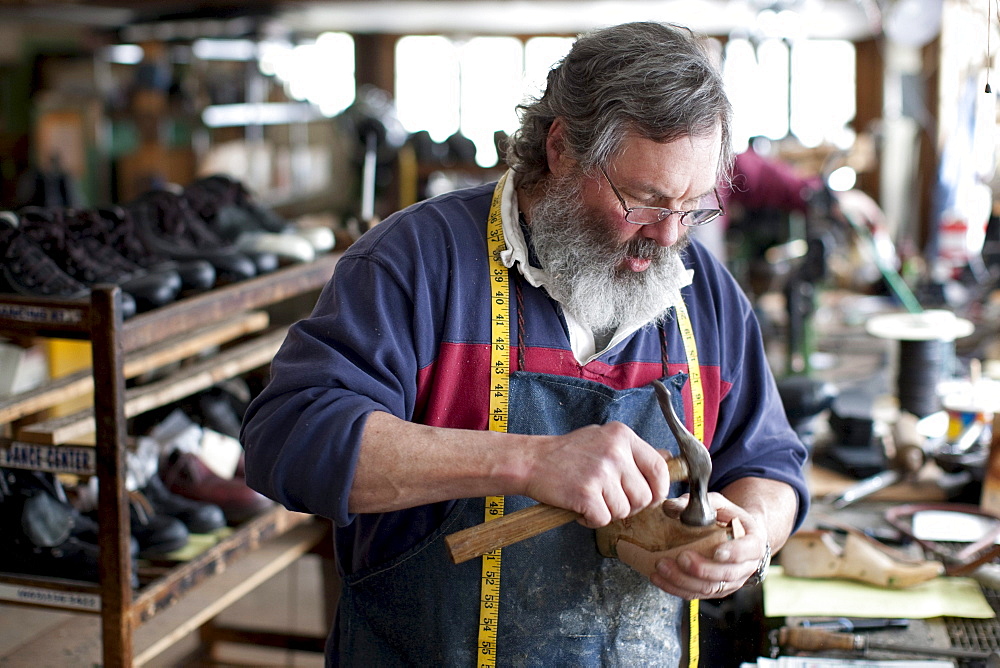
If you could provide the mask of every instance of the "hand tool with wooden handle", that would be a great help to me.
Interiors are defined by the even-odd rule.
[[[454,563],[460,563],[534,536],[577,519],[582,515],[573,511],[544,504],[539,504],[446,536],[445,542]],[[686,429],[673,410],[670,392],[660,381],[654,381],[653,385],[661,411],[678,444],[680,457],[673,457],[665,451],[660,451],[667,461],[670,482],[688,480],[690,488],[689,501],[681,516],[683,522],[691,526],[705,526],[715,524],[715,514],[707,499],[707,487],[712,471],[711,458],[706,447]]]
[[[973,650],[951,647],[932,647],[890,644],[873,641],[863,635],[832,632],[819,629],[786,626],[778,630],[777,643],[783,649],[815,652],[834,651],[847,651],[860,652],[866,650],[877,650],[896,653],[918,654],[994,661],[998,653],[979,650]]]
[[[540,503],[487,522],[453,533],[444,539],[453,562],[457,564],[532,537],[580,518],[580,514],[574,511]],[[668,453],[662,452],[666,459],[671,482],[688,479],[689,473],[687,462],[682,457],[671,457]]]

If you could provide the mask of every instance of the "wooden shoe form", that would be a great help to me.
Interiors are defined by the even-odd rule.
[[[937,561],[908,561],[889,554],[883,547],[861,535],[849,531],[843,548],[838,544],[830,531],[802,531],[790,537],[781,551],[780,559],[785,574],[793,577],[847,579],[887,588],[907,588],[927,581],[944,573],[944,565]]]
[[[598,549],[602,555],[619,559],[647,577],[655,571],[655,565],[662,557],[673,557],[685,550],[695,550],[708,558],[721,543],[743,536],[745,532],[740,522],[736,520],[729,524],[719,522],[705,527],[689,526],[682,523],[678,517],[682,509],[663,504],[649,507],[632,517],[616,521],[596,530],[596,540]]]

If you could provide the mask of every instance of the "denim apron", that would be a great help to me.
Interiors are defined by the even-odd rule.
[[[677,666],[681,660],[683,601],[652,586],[648,580],[618,560],[602,557],[596,549],[594,532],[574,522],[503,549],[496,666]],[[480,559],[454,565],[448,556],[443,537],[483,521],[484,502],[482,498],[459,500],[438,530],[389,563],[345,577],[338,628],[340,652],[358,666],[476,666],[481,576]],[[664,420],[651,385],[620,391],[590,380],[521,371],[511,374],[509,433],[562,434],[587,425],[620,420],[650,444],[677,455],[677,445]],[[684,373],[662,379],[674,397],[674,409],[683,415],[681,388],[688,377]],[[507,496],[505,513],[536,503],[528,497]]]

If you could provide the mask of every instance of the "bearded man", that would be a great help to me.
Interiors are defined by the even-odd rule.
[[[714,188],[731,164],[730,109],[719,75],[698,39],[683,27],[633,22],[584,35],[550,73],[543,97],[520,107],[522,122],[505,155],[510,170],[499,182],[450,193],[409,207],[380,223],[345,252],[310,317],[292,327],[271,368],[271,382],[246,413],[243,436],[249,485],[290,508],[332,519],[343,591],[326,652],[329,665],[610,665],[675,666],[689,663],[685,600],[726,596],[756,577],[806,514],[808,496],[801,472],[806,454],[784,416],[752,309],[728,272],[689,233],[689,227],[711,223],[722,211]],[[722,522],[738,518],[747,532],[706,557],[691,551],[660,560],[649,577],[597,552],[593,530],[679,493],[658,450],[678,451],[660,413],[651,384],[658,379],[674,392],[675,406],[708,447],[714,464],[709,497]],[[506,513],[538,501],[576,511],[581,520],[503,549],[500,571],[485,575],[481,562],[450,563],[443,537],[481,522],[500,496]]]

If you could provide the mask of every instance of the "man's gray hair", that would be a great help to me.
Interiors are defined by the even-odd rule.
[[[633,22],[599,30],[578,38],[568,54],[548,73],[546,89],[541,97],[517,107],[522,123],[507,145],[506,161],[520,176],[519,184],[531,186],[547,176],[546,137],[555,118],[563,119],[565,144],[562,148],[586,170],[607,164],[630,132],[658,142],[669,142],[682,137],[708,135],[722,127],[720,179],[728,173],[733,159],[731,136],[732,108],[724,91],[722,77],[700,39],[686,28],[653,22]]]

